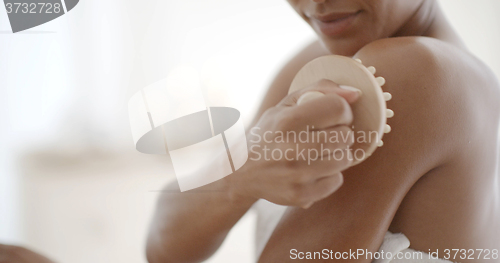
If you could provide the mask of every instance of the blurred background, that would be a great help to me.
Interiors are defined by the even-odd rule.
[[[145,0],[141,1],[121,0],[82,0],[79,5],[65,16],[25,32],[11,34],[6,12],[0,7],[0,243],[20,244],[44,253],[58,262],[88,263],[112,262],[129,263],[145,262],[144,247],[148,225],[159,190],[167,182],[174,179],[173,169],[167,159],[160,156],[144,155],[135,151],[129,128],[127,104],[129,97],[140,89],[172,74],[181,66],[195,67],[200,74],[204,96],[208,106],[230,106],[239,109],[246,124],[250,122],[270,81],[287,59],[314,39],[314,33],[294,12],[284,0],[233,1],[229,0]],[[500,77],[500,0],[440,0],[444,10],[473,53],[487,63]],[[249,212],[237,225],[216,255],[207,262],[253,262],[255,215]]]

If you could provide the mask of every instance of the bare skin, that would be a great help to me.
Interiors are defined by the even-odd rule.
[[[339,190],[327,198],[315,204],[308,210],[290,207],[266,246],[259,262],[286,262],[291,248],[301,251],[320,251],[325,247],[338,252],[356,248],[377,251],[387,230],[404,233],[411,241],[411,248],[422,251],[432,251],[456,248],[473,249],[492,249],[500,247],[498,223],[499,217],[495,194],[498,189],[496,165],[498,161],[497,146],[498,107],[493,98],[499,98],[495,80],[484,74],[482,66],[459,50],[450,50],[448,45],[431,39],[411,38],[380,40],[365,47],[356,55],[368,65],[374,65],[388,81],[384,89],[392,93],[394,98],[388,105],[397,115],[389,121],[394,131],[384,138],[385,145],[364,163],[344,171],[344,184]],[[456,63],[461,66],[439,68],[436,61],[446,65]],[[396,61],[407,61],[408,67],[400,67]],[[477,260],[460,260],[460,262],[492,262]],[[457,78],[461,71],[470,73]],[[417,72],[410,83],[407,78]],[[479,68],[471,70],[471,64]],[[392,63],[386,65],[388,58]],[[361,260],[352,262],[371,262]]]
[[[383,88],[393,94],[394,99],[387,104],[397,115],[388,121],[394,131],[384,138],[385,145],[364,163],[343,171],[343,185],[339,188],[331,187],[334,193],[323,199],[318,200],[307,210],[297,207],[290,207],[275,230],[258,262],[285,262],[290,259],[290,249],[313,252],[328,249],[342,252],[351,249],[366,249],[373,252],[378,250],[386,231],[403,233],[411,240],[411,248],[425,252],[438,250],[441,258],[445,257],[445,249],[500,249],[500,212],[498,163],[499,87],[495,78],[488,68],[469,54],[440,11],[435,1],[359,0],[342,1],[308,0],[290,0],[291,5],[317,31],[320,41],[312,44],[291,61],[276,78],[264,99],[254,125],[258,125],[269,111],[285,97],[293,77],[304,64],[317,57],[333,53],[361,58],[365,65],[376,66],[379,75],[384,76],[388,82]],[[158,212],[151,231],[148,254],[151,262],[198,262],[214,253],[229,230],[259,196],[237,184],[244,174],[235,174],[208,187],[225,190],[211,196],[205,195],[202,211],[188,208],[202,202],[200,197],[193,195],[189,197],[166,195],[159,201]],[[356,27],[344,35],[332,37],[324,34],[310,17],[319,13],[361,7]],[[467,262],[500,262],[468,253],[473,259],[460,259],[460,254],[451,261]],[[185,232],[188,226],[196,226],[197,231]],[[371,262],[367,259],[357,259],[346,262]],[[183,235],[182,243],[177,239]]]
[[[330,161],[326,158],[322,161],[316,161],[314,167],[304,160],[290,161],[284,159],[268,161],[263,158],[253,161],[254,157],[250,152],[251,157],[245,165],[233,174],[217,182],[179,195],[175,191],[175,183],[166,188],[171,193],[162,195],[159,201],[157,213],[153,221],[147,247],[147,254],[149,262],[199,262],[210,256],[220,245],[231,228],[257,199],[263,198],[278,204],[292,206],[309,207],[315,202],[325,198],[334,192],[342,185],[343,177],[340,172],[350,166],[353,161],[346,158],[335,162]],[[359,92],[342,89],[331,81],[323,80],[308,88],[294,93],[282,99],[278,105],[266,111],[256,125],[263,131],[304,131],[301,127],[307,124],[326,131],[339,131],[346,134],[351,131],[349,127],[353,118],[349,103],[355,102],[360,96]],[[259,143],[248,140],[249,147],[256,145],[284,151],[294,146],[287,144],[279,144],[268,138],[269,144],[263,140]],[[312,90],[326,94],[322,98],[296,106],[296,102],[301,95]],[[347,143],[334,143],[325,146],[333,151],[353,144],[348,139]],[[320,145],[316,143],[304,143],[299,146],[305,150],[311,148],[319,149]],[[187,244],[197,249],[190,250]],[[328,112],[336,112],[333,116]]]
[[[37,253],[25,248],[18,246],[6,245],[0,244],[0,263],[54,263],[54,262],[43,256]]]

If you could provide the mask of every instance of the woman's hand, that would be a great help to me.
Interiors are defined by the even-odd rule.
[[[25,248],[17,246],[5,245],[0,244],[0,263],[55,263],[45,257]]]
[[[352,120],[352,112],[349,104],[355,102],[361,94],[358,90],[342,88],[329,80],[323,80],[308,88],[298,91],[287,96],[276,106],[266,111],[248,136],[249,158],[246,164],[233,174],[227,177],[231,197],[242,197],[250,199],[257,199],[262,198],[277,204],[307,208],[316,202],[330,195],[338,189],[343,183],[342,171],[350,167],[353,160],[349,150],[354,141],[354,134],[350,127]],[[298,100],[305,92],[316,91],[323,92],[325,96],[297,105]]]

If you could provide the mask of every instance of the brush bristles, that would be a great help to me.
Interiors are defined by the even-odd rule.
[[[381,86],[384,86],[386,82],[386,80],[382,77],[377,77],[376,79],[377,83]]]
[[[376,68],[372,66],[371,66],[367,68],[370,73],[372,74],[376,74]]]
[[[392,99],[392,95],[390,93],[386,92],[383,93],[384,99],[386,101],[390,101]]]
[[[386,116],[387,118],[391,118],[394,117],[394,111],[390,110],[392,109],[387,109],[386,112]]]

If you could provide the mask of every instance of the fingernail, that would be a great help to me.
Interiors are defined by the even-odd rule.
[[[339,85],[340,88],[351,91],[358,92],[359,95],[362,95],[363,94],[361,90],[358,89],[351,86],[345,85]]]

